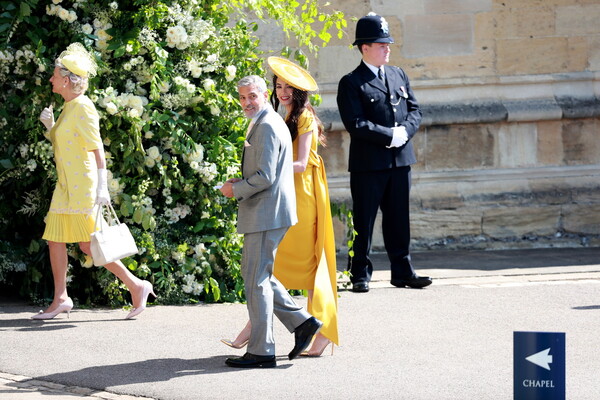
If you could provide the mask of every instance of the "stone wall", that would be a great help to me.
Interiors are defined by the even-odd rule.
[[[350,204],[347,168],[348,135],[341,123],[335,101],[338,80],[358,64],[361,55],[348,45],[353,42],[355,22],[349,20],[373,11],[385,17],[395,40],[390,63],[405,68],[424,113],[423,124],[414,141],[419,162],[413,166],[412,215],[413,248],[509,248],[567,246],[600,246],[600,22],[600,4],[594,0],[332,0],[332,7],[343,11],[349,21],[347,36],[340,40],[336,39],[311,60],[310,69],[319,83],[323,103],[318,111],[328,129],[329,146],[321,151],[327,167],[332,199]],[[265,25],[262,35],[264,49],[279,49],[284,40]],[[338,244],[343,247],[344,226],[337,224]],[[374,248],[382,248],[380,232],[375,233]]]

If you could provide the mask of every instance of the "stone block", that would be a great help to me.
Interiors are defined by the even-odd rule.
[[[319,147],[318,152],[323,158],[325,166],[327,172],[327,176],[338,176],[343,175],[347,172],[348,164],[348,152],[350,139],[350,135],[345,131],[326,132],[327,146],[323,146]]]
[[[561,6],[555,8],[556,20],[556,34],[562,36],[582,35],[591,34],[597,34],[600,30],[599,26],[600,14],[600,4],[579,5],[574,5],[561,7]]]
[[[507,119],[509,122],[528,121],[556,120],[562,118],[562,110],[558,103],[552,98],[546,99],[537,99],[514,101],[506,101],[503,103],[509,113]]]
[[[440,210],[433,212],[423,211],[411,214],[411,237],[417,239],[426,237],[431,238],[459,237],[464,236],[481,234],[481,212],[476,209],[466,209],[462,209],[453,211],[445,210]]]
[[[561,206],[547,206],[541,207],[535,206],[523,207],[498,208],[485,210],[482,221],[482,229],[484,234],[491,237],[519,237],[525,235],[549,235],[555,233],[559,228],[559,223],[561,212]]]
[[[440,170],[444,171],[458,169],[474,169],[493,166],[494,160],[495,137],[491,129],[483,125],[450,125],[429,126],[425,132],[427,144],[421,156],[421,162],[424,163],[425,170]]]
[[[589,43],[586,37],[568,37],[568,58],[567,62],[569,71],[583,71],[588,70],[589,60],[592,53],[589,47]],[[598,30],[600,34],[600,27]]]
[[[509,9],[499,10],[495,15],[496,24],[495,31],[496,38],[501,39],[506,39],[526,37],[537,37],[550,36],[554,35],[555,27],[554,9],[550,6],[539,6],[516,9]]]
[[[531,192],[530,181],[526,176],[519,178],[507,174],[505,176],[498,174],[499,170],[482,170],[477,172],[483,176],[487,175],[487,179],[483,180],[465,181],[457,183],[458,190],[462,193],[466,204],[476,205],[480,207],[512,207],[516,205],[530,204],[533,196]]]
[[[466,207],[462,194],[457,187],[456,182],[450,182],[446,181],[442,182],[421,183],[417,174],[413,174],[411,194],[411,204],[416,205],[420,208],[428,210],[454,210]]]
[[[588,69],[592,71],[600,71],[600,36],[587,36],[589,54],[588,65]]]
[[[508,112],[503,103],[491,101],[481,101],[483,102],[463,103],[422,104],[421,105],[423,116],[422,125],[440,125],[463,124],[494,122],[506,121]]]
[[[355,47],[351,48],[347,45],[340,45],[338,46],[328,46],[324,48],[319,52],[319,56],[315,63],[316,67],[315,70],[319,72],[315,74],[315,79],[320,83],[333,83],[337,93],[337,84],[342,77],[353,70],[360,64],[361,58],[360,52]],[[330,104],[329,106],[337,107],[337,104]]]
[[[525,1],[521,0],[503,0],[494,2],[493,7],[494,10],[502,10],[515,9],[515,12],[519,12],[520,8],[530,8],[548,6],[566,6],[581,3],[581,0],[529,0]]]
[[[474,48],[473,30],[474,20],[472,15],[462,14],[447,14],[443,15],[407,15],[404,21],[404,37],[402,49],[402,55],[406,57],[449,56],[471,54]]]
[[[364,3],[370,3],[371,9],[368,11],[372,11],[380,15],[389,16],[396,16],[402,19],[407,15],[419,15],[424,14],[424,4],[422,1],[404,0],[396,0],[392,1],[386,0],[371,0]]]
[[[492,11],[492,0],[423,0],[426,15],[427,14],[455,14],[459,13],[472,14],[481,12]]]
[[[564,164],[569,165],[600,164],[600,140],[598,140],[599,123],[598,120],[587,120],[583,119],[565,122],[562,133]]]
[[[502,168],[511,168],[533,166],[537,164],[537,125],[534,123],[516,123],[514,124],[502,124],[499,130],[498,135],[496,154],[498,158],[496,165]]]
[[[600,204],[571,204],[563,206],[563,217],[562,221],[563,225],[563,229],[567,232],[583,234],[600,234]]]
[[[497,73],[503,75],[534,74],[567,72],[569,52],[567,38],[557,37],[548,37],[544,38],[526,38],[497,40]]]
[[[558,121],[542,121],[537,123],[537,160],[539,165],[561,165],[563,158],[562,127],[562,122]]]

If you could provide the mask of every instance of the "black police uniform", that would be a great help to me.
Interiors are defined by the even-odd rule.
[[[378,209],[381,208],[384,244],[391,264],[391,281],[397,286],[425,287],[432,282],[429,278],[421,278],[416,275],[412,265],[409,251],[410,235],[409,208],[409,194],[411,183],[411,166],[416,160],[411,140],[418,130],[422,115],[406,74],[400,67],[385,66],[385,82],[375,75],[363,61],[359,66],[340,80],[338,88],[337,102],[342,121],[351,138],[349,154],[349,164],[354,226],[357,233],[353,247],[354,254],[349,264],[354,291],[367,291],[373,268],[369,257],[374,223]],[[370,15],[360,19],[357,25],[355,45],[365,43],[393,43],[384,20],[380,16]],[[393,137],[392,127],[404,126],[408,135],[408,141],[401,147],[389,148]]]

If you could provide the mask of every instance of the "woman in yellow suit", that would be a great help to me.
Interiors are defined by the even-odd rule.
[[[287,289],[307,289],[309,293],[308,302],[308,311],[315,317],[323,322],[323,326],[316,336],[310,349],[301,355],[310,356],[320,356],[330,343],[338,344],[337,307],[337,291],[335,245],[327,181],[323,161],[317,152],[318,143],[324,140],[321,124],[308,100],[308,92],[317,90],[317,84],[307,71],[286,59],[278,57],[269,57],[267,61],[274,74],[273,82],[275,90],[270,98],[276,111],[281,104],[286,108],[286,123],[292,135],[294,160],[294,170],[298,223],[289,229],[277,250],[274,267],[274,274]],[[241,348],[246,344],[250,334],[250,322],[234,341],[222,340],[225,344],[235,348]]]
[[[93,103],[84,93],[88,86],[88,77],[95,75],[97,67],[93,58],[80,43],[72,43],[56,60],[54,72],[50,80],[53,92],[62,96],[66,103],[55,124],[52,106],[43,110],[39,118],[47,129],[46,137],[52,142],[58,179],[46,219],[46,227],[42,238],[48,241],[50,259],[54,282],[54,297],[50,307],[31,317],[38,320],[51,319],[63,312],[69,313],[74,306],[66,291],[68,260],[66,244],[78,242],[83,252],[90,255],[90,235],[94,231],[95,219],[95,207],[111,203],[107,185],[107,171],[105,165],[105,156],[99,130],[99,117]],[[136,277],[118,260],[105,266],[110,271],[123,281],[131,293],[134,308],[125,319],[133,318],[145,309],[148,295],[153,292],[152,284]]]

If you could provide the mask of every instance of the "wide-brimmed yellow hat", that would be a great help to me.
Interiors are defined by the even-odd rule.
[[[267,63],[275,75],[289,85],[295,88],[306,91],[316,91],[318,87],[317,83],[308,71],[287,59],[279,57],[272,56],[267,58]]]
[[[68,46],[66,50],[62,52],[58,58],[58,61],[71,72],[79,76],[84,77],[92,76],[96,74],[97,66],[95,61],[82,44],[75,42]]]

